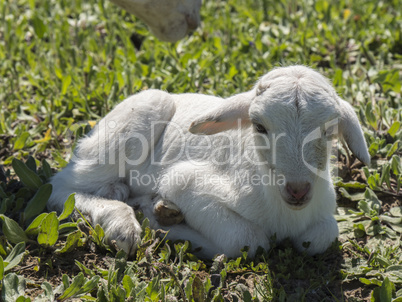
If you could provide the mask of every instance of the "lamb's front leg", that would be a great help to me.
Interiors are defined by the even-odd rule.
[[[141,227],[136,218],[132,207],[123,202],[129,197],[129,190],[128,186],[120,182],[112,182],[108,181],[103,183],[96,182],[87,175],[84,177],[78,174],[70,173],[72,165],[61,172],[55,175],[52,180],[53,190],[51,197],[48,203],[49,210],[54,210],[61,213],[65,201],[71,193],[76,192],[75,197],[75,207],[82,215],[91,222],[94,227],[97,223],[104,229],[106,242],[111,243],[112,239],[116,241],[117,246],[125,250],[130,256],[134,255],[137,246],[140,241]],[[83,193],[85,188],[92,191]],[[80,185],[82,190],[75,190]]]
[[[328,216],[321,219],[314,223],[301,234],[293,239],[294,244],[296,248],[300,251],[306,251],[309,255],[313,255],[325,252],[335,240],[339,233],[337,223],[333,216]]]
[[[99,224],[103,229],[105,233],[105,239],[108,244],[115,240],[117,246],[125,251],[130,256],[134,255],[138,244],[141,242],[140,233],[141,235],[141,227],[135,216],[134,209],[122,201],[107,199],[97,196],[81,194],[76,194],[76,207],[85,217],[89,218],[93,226]]]

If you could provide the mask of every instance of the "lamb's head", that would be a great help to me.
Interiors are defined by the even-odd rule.
[[[152,33],[160,40],[170,42],[175,42],[185,37],[190,32],[196,29],[200,23],[200,16],[201,0],[111,0],[115,3],[136,16],[149,26]]]
[[[353,107],[338,97],[334,89],[326,78],[309,68],[302,66],[289,66],[275,69],[262,77],[253,90],[233,97],[219,109],[208,113],[194,122],[189,130],[193,133],[213,134],[236,127],[240,123],[244,127],[252,127],[258,170],[264,173],[270,170],[284,177],[285,181],[275,185],[286,204],[293,209],[303,209],[311,199],[315,189],[315,185],[318,178],[323,178],[330,182],[329,159],[332,139],[339,135],[343,136],[350,149],[363,163],[368,164],[370,160],[363,134]]]

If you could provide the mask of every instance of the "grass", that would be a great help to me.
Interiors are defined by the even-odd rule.
[[[22,0],[0,0],[0,159],[2,166],[0,190],[2,230],[0,237],[0,274],[2,299],[6,301],[67,301],[76,298],[86,301],[268,301],[402,301],[402,255],[400,242],[402,230],[402,127],[401,71],[402,67],[402,33],[401,2],[397,0],[381,1],[314,0],[296,1],[244,0],[204,1],[202,9],[203,26],[191,36],[175,44],[162,43],[151,36],[143,23],[106,1]],[[211,261],[197,259],[191,252],[191,244],[167,242],[143,222],[143,243],[134,259],[128,259],[124,254],[103,243],[103,231],[97,226],[89,227],[82,218],[72,222],[65,219],[74,207],[73,195],[66,203],[65,212],[59,216],[45,211],[45,204],[52,188],[46,183],[50,176],[66,165],[75,143],[98,120],[129,95],[144,89],[155,88],[177,93],[193,92],[227,96],[249,89],[258,78],[273,67],[297,63],[312,66],[330,78],[340,95],[354,106],[362,124],[372,160],[371,167],[363,167],[348,157],[344,149],[340,148],[335,182],[338,194],[338,221],[341,234],[338,241],[325,254],[312,257],[298,253],[286,242],[267,251],[261,250],[255,259],[247,258],[247,250],[238,260],[219,256]],[[138,50],[130,39],[133,32],[146,37]]]

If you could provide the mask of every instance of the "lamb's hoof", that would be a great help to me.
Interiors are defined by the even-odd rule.
[[[174,204],[168,201],[162,199],[155,203],[154,208],[154,213],[158,222],[163,226],[169,226],[181,223],[184,219],[184,216],[178,207]]]

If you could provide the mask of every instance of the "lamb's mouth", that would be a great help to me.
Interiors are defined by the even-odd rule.
[[[288,207],[293,210],[300,210],[304,208],[309,204],[309,200],[303,201],[296,200],[292,200],[286,199],[285,202]]]

